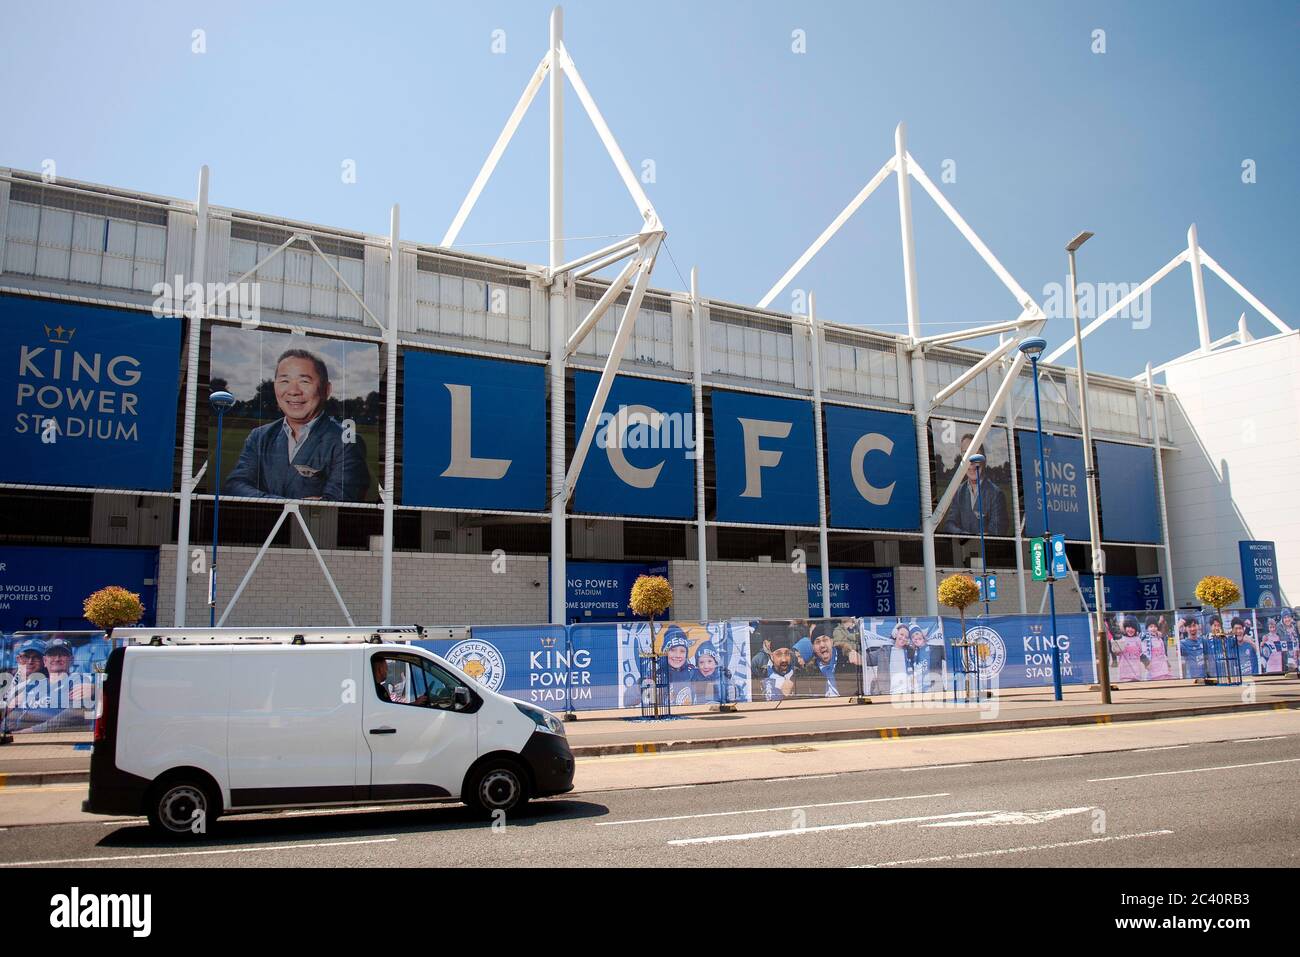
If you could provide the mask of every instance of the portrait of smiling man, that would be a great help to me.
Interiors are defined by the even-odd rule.
[[[346,441],[342,423],[326,414],[326,405],[331,396],[332,387],[327,363],[318,355],[303,348],[289,348],[279,355],[272,380],[275,401],[282,417],[250,431],[235,467],[221,487],[227,495],[337,501],[364,501],[369,482],[365,445],[359,434]]]

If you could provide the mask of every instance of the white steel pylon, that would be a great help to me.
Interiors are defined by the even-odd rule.
[[[574,490],[635,323],[665,231],[655,209],[638,181],[564,44],[562,7],[555,7],[550,18],[550,46],[530,78],[440,244],[451,247],[542,85],[549,78],[549,163],[550,227],[548,267],[543,270],[542,282],[549,287],[549,325],[550,477],[549,502],[551,533],[550,564],[551,623],[566,624],[567,501]],[[563,83],[567,77],[640,215],[640,230],[601,249],[569,261],[564,258],[563,217]],[[579,437],[571,463],[565,464],[565,381],[567,360],[631,283],[631,289],[589,410],[577,410]],[[626,259],[630,260],[571,334],[567,332],[568,291],[574,282]]]
[[[1230,341],[1244,342],[1249,334],[1246,330],[1244,313],[1239,321],[1238,332],[1217,341],[1210,340],[1208,313],[1204,291],[1202,266],[1208,267],[1215,273],[1235,292],[1281,333],[1294,331],[1237,280],[1200,246],[1196,224],[1191,224],[1187,234],[1188,245],[1164,266],[1082,329],[1081,337],[1085,338],[1126,308],[1185,262],[1191,269],[1200,348],[1189,355],[1209,352]],[[1052,362],[1073,349],[1075,344],[1072,338],[1063,343],[1047,356],[1045,361]],[[1132,378],[1136,380],[1146,378],[1145,371]],[[1164,365],[1154,368],[1153,373],[1163,371]]]

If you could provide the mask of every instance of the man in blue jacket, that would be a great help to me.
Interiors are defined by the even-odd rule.
[[[323,413],[332,390],[327,367],[320,357],[304,349],[289,349],[280,356],[275,369],[274,389],[277,403],[284,417],[250,431],[237,464],[223,486],[223,493],[237,496],[344,501],[363,501],[370,481],[364,442],[357,436],[345,443],[342,424]]]

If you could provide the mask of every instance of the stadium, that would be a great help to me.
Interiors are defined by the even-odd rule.
[[[759,304],[737,303],[651,281],[669,225],[660,221],[554,25],[550,44],[447,232],[438,242],[403,236],[396,206],[389,235],[372,235],[209,204],[206,166],[194,198],[167,197],[14,169],[0,170],[0,316],[6,335],[0,394],[14,402],[0,455],[0,561],[5,569],[0,631],[82,629],[81,598],[110,579],[144,596],[147,625],[204,625],[211,609],[225,625],[420,623],[432,626],[620,621],[636,574],[662,568],[674,586],[673,616],[681,620],[938,615],[937,580],[954,570],[996,573],[1002,613],[1040,613],[1048,587],[1031,569],[1030,540],[1048,531],[1065,534],[1069,574],[1054,589],[1059,612],[1089,611],[1101,572],[1110,609],[1200,608],[1192,593],[1203,574],[1243,575],[1248,607],[1281,605],[1300,592],[1300,543],[1290,482],[1300,465],[1294,434],[1298,335],[1201,247],[1194,226],[1170,263],[1088,323],[1081,339],[1158,283],[1192,280],[1201,348],[1185,356],[1135,357],[1132,379],[1088,371],[1086,413],[1070,342],[1053,342],[1039,367],[1050,522],[1043,528],[1032,358],[1018,346],[1041,330],[1046,315],[908,151],[901,123],[882,167],[821,236],[799,238],[790,269]],[[803,268],[870,197],[898,205],[907,334],[822,319],[811,300],[795,313],[771,308]],[[551,238],[546,263],[512,261],[458,250],[455,240],[521,119],[546,85],[551,99]],[[1011,294],[1005,323],[933,334],[919,320],[911,203],[932,200]],[[630,195],[629,234],[595,251],[565,254],[561,181],[565,119],[554,91],[571,83]],[[1270,328],[1211,341],[1202,287],[1207,272],[1229,284]],[[1095,457],[1102,568],[1093,569],[1087,474]],[[1216,389],[1245,371],[1264,390]]]

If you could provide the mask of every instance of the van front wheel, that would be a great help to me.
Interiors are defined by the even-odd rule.
[[[146,810],[149,822],[156,830],[173,839],[194,840],[205,837],[210,826],[220,812],[218,802],[211,796],[209,785],[198,780],[182,777],[174,777],[159,782],[151,791]]]
[[[528,801],[528,788],[526,775],[516,763],[505,759],[488,761],[470,775],[463,799],[468,806],[483,814],[494,815],[498,812],[508,813]]]

